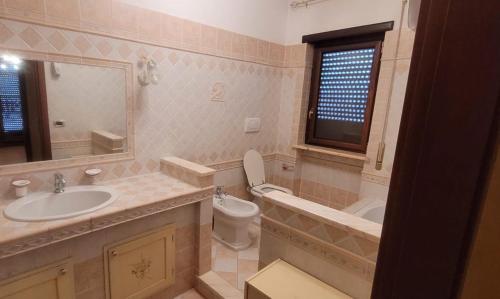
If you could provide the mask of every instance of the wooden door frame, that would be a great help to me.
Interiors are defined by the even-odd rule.
[[[23,74],[25,101],[25,145],[26,151],[29,162],[51,160],[52,158],[49,121],[44,62],[32,60],[24,60],[23,65]],[[36,145],[36,149],[32,143],[32,137],[39,141]],[[34,115],[38,117],[34,119],[30,117]],[[36,151],[37,155],[31,154]]]
[[[52,160],[52,148],[50,136],[50,128],[48,112],[47,93],[46,87],[45,70],[45,63],[42,61],[36,61],[36,67],[38,86],[40,115],[41,119],[40,124],[40,131],[42,142],[42,154],[44,160]]]
[[[465,265],[484,192],[486,181],[498,132],[498,120],[500,112],[500,33],[500,0],[422,0],[420,13],[395,159],[374,282],[372,299],[401,298],[457,298],[461,284]]]

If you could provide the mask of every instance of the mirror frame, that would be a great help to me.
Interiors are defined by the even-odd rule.
[[[15,55],[22,59],[64,63],[116,68],[125,70],[126,89],[125,93],[126,99],[126,109],[127,151],[123,153],[107,154],[85,157],[70,158],[66,159],[29,162],[3,165],[0,166],[0,176],[9,175],[22,174],[32,172],[37,172],[65,168],[87,166],[93,164],[98,164],[109,163],[127,160],[133,160],[135,156],[134,111],[134,72],[132,63],[123,61],[105,60],[84,57],[47,53],[8,49],[0,46],[0,54]]]

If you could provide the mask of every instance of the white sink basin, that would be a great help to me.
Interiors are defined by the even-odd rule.
[[[24,221],[43,221],[69,218],[96,211],[109,205],[117,198],[117,193],[112,188],[97,186],[77,186],[65,188],[65,192],[57,194],[56,193],[42,192],[33,193],[10,204],[4,210],[4,215],[11,220]]]

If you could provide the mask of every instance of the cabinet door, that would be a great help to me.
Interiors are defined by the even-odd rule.
[[[113,299],[132,298],[144,298],[170,286],[174,282],[175,274],[174,264],[175,262],[175,225],[169,225],[163,229],[114,245],[105,247],[106,265],[107,267],[106,276],[107,298]]]
[[[73,267],[71,262],[67,261],[45,267],[20,275],[0,284],[0,299],[70,299],[74,298],[74,288]]]

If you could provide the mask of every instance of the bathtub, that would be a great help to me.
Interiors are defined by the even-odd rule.
[[[370,221],[382,224],[384,219],[385,209],[386,204],[384,201],[378,200],[367,199],[363,199],[344,209],[343,211],[360,217]]]

